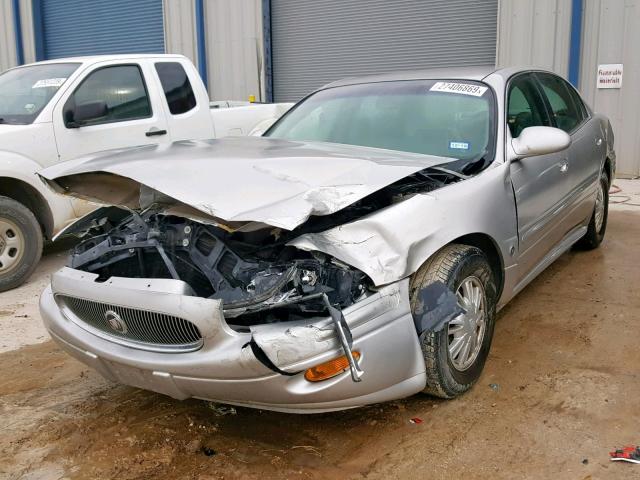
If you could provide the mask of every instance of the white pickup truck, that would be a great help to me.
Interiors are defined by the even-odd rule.
[[[286,111],[292,104],[250,104],[238,106],[238,102],[211,102],[196,69],[188,59],[179,55],[110,55],[45,61],[11,69],[0,75],[0,292],[16,287],[27,279],[39,261],[44,241],[51,238],[67,224],[94,207],[89,204],[55,194],[38,179],[36,172],[50,165],[101,151],[141,145],[159,144],[191,139],[202,139],[261,133]]]

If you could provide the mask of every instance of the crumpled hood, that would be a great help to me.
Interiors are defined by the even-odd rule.
[[[40,175],[59,191],[92,201],[138,209],[167,196],[216,219],[228,222],[259,222],[290,230],[305,222],[309,216],[331,214],[396,181],[428,167],[443,164],[453,159],[337,144],[297,142],[259,137],[240,137],[203,141],[185,141],[163,146],[146,146],[107,152],[59,164],[41,171]]]

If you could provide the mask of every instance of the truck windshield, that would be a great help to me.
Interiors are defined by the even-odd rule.
[[[264,134],[274,138],[305,141],[322,141],[449,157],[462,160],[461,165],[482,159],[487,162],[493,150],[495,126],[494,100],[492,90],[484,84],[467,80],[452,81],[422,80],[407,80],[353,85],[326,89],[313,94],[299,104]]]
[[[0,74],[0,123],[9,124],[28,124],[32,123],[58,90],[72,73],[78,68],[79,64],[75,63],[61,63],[59,64],[44,64],[15,68]]]

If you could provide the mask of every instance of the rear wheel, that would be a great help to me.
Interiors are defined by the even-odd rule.
[[[576,243],[576,247],[586,250],[596,249],[603,241],[606,231],[608,216],[609,192],[609,180],[607,174],[603,171],[600,176],[594,209],[588,226],[587,233]]]
[[[41,228],[33,213],[21,203],[7,197],[0,196],[0,291],[5,291],[21,285],[31,274],[36,267],[41,256],[43,245],[43,237]]]
[[[463,245],[453,244],[446,247],[436,254],[415,273],[411,282],[411,305],[414,313],[418,307],[419,291],[437,282],[443,282],[456,296],[458,305],[465,312],[452,319],[438,331],[425,331],[420,333],[420,340],[425,362],[427,377],[425,392],[443,398],[453,398],[469,390],[481,374],[490,348],[494,327],[496,298],[497,292],[493,273],[486,257],[479,248]]]

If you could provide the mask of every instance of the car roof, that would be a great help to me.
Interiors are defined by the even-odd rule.
[[[481,80],[496,70],[494,65],[488,66],[442,68],[424,69],[418,70],[393,72],[389,73],[345,78],[325,85],[322,89],[340,86],[391,81],[414,80],[447,79]]]
[[[512,66],[503,68],[492,65],[484,66],[436,68],[408,71],[401,71],[382,74],[353,77],[346,78],[332,82],[320,88],[319,90],[335,87],[371,83],[410,80],[433,80],[437,79],[452,80],[464,80],[481,81],[490,75],[495,74],[504,77],[505,80],[517,73],[528,71],[546,71],[546,69],[537,67],[527,66]]]

